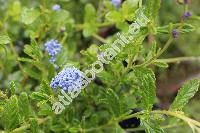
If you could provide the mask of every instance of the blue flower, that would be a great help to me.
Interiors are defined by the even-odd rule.
[[[53,78],[50,84],[51,88],[55,89],[58,88],[59,88],[65,91],[69,91],[75,89],[81,89],[82,85],[82,79],[83,75],[81,71],[74,67],[66,67],[68,68],[64,68],[60,73],[59,71],[58,75]]]
[[[65,32],[66,28],[65,27],[61,27],[60,30],[60,32]]]
[[[178,33],[176,29],[173,29],[172,31],[172,35],[175,39],[176,38],[178,37]]]
[[[187,4],[189,3],[189,0],[184,0],[184,3]]]
[[[105,53],[103,52],[101,52],[100,51],[99,56],[103,58],[105,55]]]
[[[56,40],[53,39],[49,41],[44,44],[46,48],[45,49],[46,53],[47,51],[48,53],[51,57],[49,61],[52,63],[54,63],[56,60],[56,55],[61,52],[62,45]]]
[[[57,11],[59,11],[61,8],[61,6],[57,4],[55,5],[53,5],[52,10]]]
[[[119,7],[121,3],[121,0],[111,0],[111,2],[115,7]]]
[[[185,12],[182,17],[183,19],[184,20],[185,20],[191,16],[192,15],[191,12]]]

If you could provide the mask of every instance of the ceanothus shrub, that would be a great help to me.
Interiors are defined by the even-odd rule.
[[[200,53],[195,41],[200,40],[199,35],[199,20],[198,11],[200,2],[189,0],[167,0],[163,1],[159,0],[35,0],[31,1],[23,0],[0,0],[0,28],[1,32],[0,37],[0,133],[84,133],[88,132],[107,133],[122,133],[126,132],[139,133],[163,133],[166,131],[179,130],[173,127],[185,127],[182,132],[200,132],[200,122],[198,122],[198,116],[190,118],[192,116],[188,112],[184,113],[184,107],[189,101],[198,91],[200,80],[198,76],[185,80],[181,87],[172,101],[171,105],[163,107],[157,95],[157,89],[158,76],[166,70],[171,69],[176,62],[189,61],[198,67],[199,57],[195,56],[187,57],[187,52],[192,49],[191,53]],[[185,57],[177,57],[178,53]],[[187,49],[183,44],[187,42]]]

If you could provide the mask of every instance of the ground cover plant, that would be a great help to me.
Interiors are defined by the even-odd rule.
[[[158,89],[160,76],[166,72],[177,67],[176,71],[186,64],[182,64],[179,62],[188,62],[191,69],[195,66],[199,70],[199,64],[200,60],[199,53],[199,30],[200,32],[199,23],[200,19],[198,9],[200,2],[189,0],[170,0],[166,1],[162,0],[36,0],[32,1],[24,0],[0,0],[0,96],[0,133],[84,133],[88,132],[107,133],[139,133],[192,132],[196,133],[200,132],[200,120],[198,115],[192,114],[195,109],[199,110],[199,102],[198,91],[200,82],[199,73],[184,80],[178,87],[171,99],[170,105],[166,106],[160,102],[162,98],[160,93],[165,91]],[[192,98],[195,103],[188,104]],[[187,104],[187,111],[184,111]],[[181,131],[182,127],[187,128]],[[178,63],[178,66],[172,65]],[[171,88],[167,88],[169,92]]]

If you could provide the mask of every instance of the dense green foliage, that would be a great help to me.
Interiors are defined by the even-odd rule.
[[[171,45],[178,41],[182,42],[187,41],[189,34],[193,35],[190,43],[182,46],[177,45],[172,47],[177,47],[185,55],[199,56],[199,46],[194,46],[199,39],[199,22],[200,18],[194,8],[194,14],[187,19],[183,19],[182,15],[190,10],[189,6],[180,0],[179,4],[171,0],[127,0],[123,1],[119,7],[115,7],[109,0],[15,0],[0,0],[0,87],[0,133],[51,133],[49,132],[62,133],[95,132],[122,133],[126,131],[144,131],[148,133],[161,133],[165,132],[165,128],[188,124],[188,128],[191,127],[191,132],[200,132],[200,122],[190,118],[182,111],[184,107],[189,101],[198,91],[200,79],[196,78],[187,81],[180,89],[172,104],[168,110],[153,110],[154,104],[158,102],[156,95],[156,78],[155,71],[168,68],[168,63],[175,62],[179,62],[183,60],[196,60],[196,57],[168,58],[175,56],[169,52],[165,53]],[[138,11],[143,14],[150,20],[147,25],[143,26],[137,36],[123,48],[109,64],[104,64],[104,70],[96,75],[95,80],[90,83],[73,101],[70,105],[65,106],[64,111],[60,114],[55,114],[51,107],[57,101],[59,92],[54,91],[50,86],[52,78],[65,68],[72,65],[81,70],[84,71],[91,67],[93,62],[98,60],[97,56],[105,51],[118,38],[117,33],[126,34],[130,24],[136,21]],[[44,43],[51,39],[57,39],[62,46],[62,51],[57,55],[55,63],[59,67],[57,68],[49,61],[50,57],[45,50]],[[124,129],[117,123],[131,118],[136,118],[140,119],[139,127]],[[61,9],[57,10],[51,8],[56,4],[61,5]],[[132,108],[138,108],[142,110],[135,113],[131,113]],[[173,28],[177,30],[178,38],[174,38]],[[166,9],[167,6],[174,9]],[[179,10],[175,8],[181,8],[184,10]],[[171,15],[165,13],[169,11]]]

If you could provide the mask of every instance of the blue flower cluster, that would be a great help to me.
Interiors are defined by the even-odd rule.
[[[191,16],[192,15],[191,12],[185,12],[182,17],[183,19],[184,20],[185,20]]]
[[[61,6],[57,4],[52,6],[52,10],[57,11],[59,11],[61,8]]]
[[[178,33],[177,29],[173,29],[172,31],[172,35],[175,39],[176,38],[178,37]]]
[[[189,3],[189,0],[184,0],[184,3],[187,4]]]
[[[74,89],[80,89],[82,86],[82,78],[81,78],[83,75],[81,71],[74,67],[66,67],[68,68],[64,68],[60,73],[59,71],[58,75],[53,78],[50,84],[51,88],[56,89],[56,88],[60,88],[65,91],[70,91]]]
[[[111,0],[111,2],[115,7],[119,7],[121,3],[121,0]]]
[[[44,44],[46,48],[45,49],[46,53],[47,51],[48,53],[51,57],[49,61],[52,63],[54,63],[56,60],[56,55],[61,52],[62,45],[56,40],[53,39],[49,41]]]

